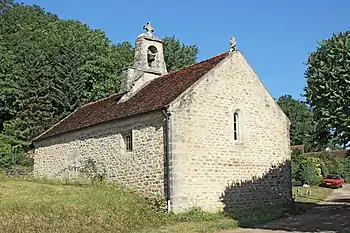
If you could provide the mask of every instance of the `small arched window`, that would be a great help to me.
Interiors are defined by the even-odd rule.
[[[150,67],[152,67],[153,63],[156,59],[156,56],[158,51],[156,47],[152,45],[148,47],[147,56],[147,60],[149,68]]]
[[[235,112],[233,118],[233,126],[234,140],[237,141],[239,140],[239,116],[238,112]]]

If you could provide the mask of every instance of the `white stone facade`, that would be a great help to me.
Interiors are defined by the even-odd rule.
[[[289,124],[288,119],[269,94],[243,57],[240,52],[233,52],[230,56],[222,61],[182,95],[171,106],[170,128],[171,190],[171,199],[174,212],[193,206],[199,206],[206,210],[231,209],[235,207],[258,205],[263,202],[267,204],[290,199],[291,195]],[[233,116],[236,111],[239,115],[238,140],[234,141],[233,128]]]
[[[146,115],[142,115],[132,118],[115,122],[98,125],[77,131],[67,133],[42,140],[35,143],[35,154],[34,175],[49,178],[66,178],[76,174],[68,167],[81,167],[81,163],[90,157],[98,162],[99,168],[103,173],[102,169],[106,169],[106,177],[108,181],[117,183],[126,187],[157,195],[164,195],[164,172],[163,121],[164,117],[161,112],[154,112]],[[133,141],[133,151],[128,153],[125,149],[125,145],[122,135],[132,129]]]
[[[67,168],[87,158],[94,158],[105,168],[108,181],[151,194],[163,195],[171,201],[170,209],[175,212],[197,205],[205,210],[213,211],[225,209],[229,211],[238,208],[285,201],[291,199],[291,185],[289,128],[290,122],[254,73],[240,52],[234,51],[171,103],[168,109],[170,116],[167,124],[163,112],[157,111],[125,119],[93,126],[36,141],[34,173],[38,176],[56,177],[65,177],[69,172]],[[132,129],[133,135],[133,152],[125,152],[122,133]],[[234,113],[239,113],[236,123],[238,139],[234,138]],[[170,196],[165,192],[169,174]],[[167,167],[167,157],[171,161]]]
[[[134,62],[133,66],[124,71],[123,75],[121,76],[122,82],[121,88],[123,92],[129,92],[123,96],[122,101],[126,101],[128,99],[139,90],[144,86],[154,79],[158,77],[167,73],[163,50],[163,41],[153,35],[146,33],[139,35],[139,36],[135,43],[135,53]]]

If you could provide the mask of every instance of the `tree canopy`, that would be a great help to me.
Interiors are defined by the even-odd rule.
[[[30,144],[30,140],[73,111],[79,106],[85,103],[119,91],[120,81],[119,76],[122,70],[132,62],[134,57],[134,48],[130,42],[124,42],[117,44],[112,44],[103,31],[90,29],[88,25],[75,20],[62,20],[56,15],[45,11],[38,6],[28,6],[5,0],[0,3],[0,140],[0,163],[17,145],[24,150]],[[198,50],[195,45],[181,45],[180,41],[174,37],[165,37],[164,42],[165,57],[168,69],[171,70],[195,63]]]
[[[308,140],[313,129],[312,118],[312,112],[305,103],[297,100],[293,99],[291,95],[284,95],[278,98],[277,102],[281,108],[290,120],[291,122],[291,129],[290,133],[291,141],[291,145],[295,145],[308,144]]]
[[[335,34],[329,39],[321,41],[317,49],[309,55],[308,66],[305,75],[307,82],[305,90],[305,95],[309,104],[313,110],[314,118],[317,128],[315,137],[326,142],[332,139],[335,144],[345,148],[350,145],[350,31],[345,31],[347,32]]]
[[[179,40],[175,38],[175,36],[170,37],[166,36],[163,40],[164,48],[164,56],[168,71],[172,71],[187,65],[194,64],[197,58],[197,55],[199,51],[196,45],[192,45],[186,46],[188,45],[181,44]]]

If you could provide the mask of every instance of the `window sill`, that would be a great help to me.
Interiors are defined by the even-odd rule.
[[[235,141],[234,144],[236,145],[243,146],[244,143],[241,141]]]

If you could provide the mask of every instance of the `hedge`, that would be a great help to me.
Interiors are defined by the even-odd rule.
[[[340,174],[344,179],[346,183],[350,181],[350,157],[338,157],[329,152],[323,152],[317,157],[312,157],[304,155],[301,151],[297,150],[292,153],[292,176],[293,184],[296,185],[308,184],[309,185],[316,185],[320,183],[323,177],[329,174]]]

